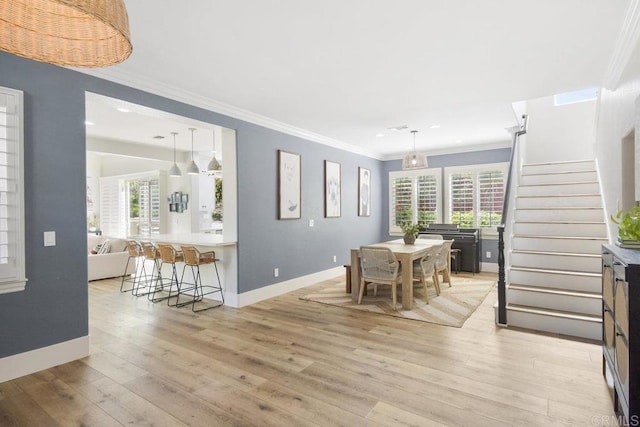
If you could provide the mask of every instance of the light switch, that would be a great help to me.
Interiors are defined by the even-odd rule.
[[[44,233],[44,245],[45,247],[50,246],[55,246],[56,244],[56,238],[55,231],[47,231],[45,232]]]
[[[312,219],[311,218],[308,222],[309,227],[314,227],[314,220]]]

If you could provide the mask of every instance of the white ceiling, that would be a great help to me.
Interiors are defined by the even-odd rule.
[[[506,142],[510,139],[505,129],[516,124],[511,103],[604,84],[605,74],[630,1],[626,0],[322,0],[189,0],[127,0],[134,49],[131,57],[121,64],[102,71],[86,71],[121,82],[144,82],[162,92],[214,102],[303,130],[325,139],[348,144],[357,150],[388,158],[400,155],[412,147],[410,132],[393,132],[386,129],[401,124],[420,131],[416,140],[419,149],[431,152]]]

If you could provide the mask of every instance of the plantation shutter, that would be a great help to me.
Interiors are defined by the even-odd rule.
[[[125,229],[126,215],[126,198],[124,194],[124,185],[120,183],[119,179],[115,178],[100,178],[100,225],[104,235],[113,237],[126,235]]]
[[[391,203],[393,207],[392,211],[392,218],[390,218],[392,224],[398,226],[403,222],[412,220],[412,178],[400,177],[398,178],[393,178],[391,185]]]
[[[24,264],[24,225],[23,202],[22,145],[22,92],[4,88],[0,88],[0,293],[5,293],[23,290],[26,282]]]
[[[425,176],[418,176],[417,183],[418,223],[421,228],[425,228],[429,224],[437,222],[438,194],[438,183],[436,177],[432,175]]]
[[[450,175],[449,186],[449,216],[452,224],[459,224],[461,228],[473,228],[475,223],[474,218],[474,174],[470,173],[455,173]]]
[[[504,199],[505,175],[502,171],[493,170],[479,173],[478,178],[479,202],[479,226],[484,227],[500,225],[501,221],[503,204]]]

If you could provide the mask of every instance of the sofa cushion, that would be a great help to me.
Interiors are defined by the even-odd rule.
[[[110,252],[111,247],[111,243],[110,239],[105,239],[104,241],[99,244],[96,248],[97,255],[98,254],[106,254]]]

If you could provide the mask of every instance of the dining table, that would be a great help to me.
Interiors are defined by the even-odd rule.
[[[402,266],[402,289],[401,300],[403,309],[408,310],[412,309],[413,299],[413,261],[421,258],[432,246],[441,246],[444,241],[432,239],[416,239],[413,244],[406,244],[403,239],[399,239],[368,245],[367,246],[381,247],[390,249]],[[351,249],[351,295],[352,301],[357,302],[359,293],[360,281],[360,248]]]

